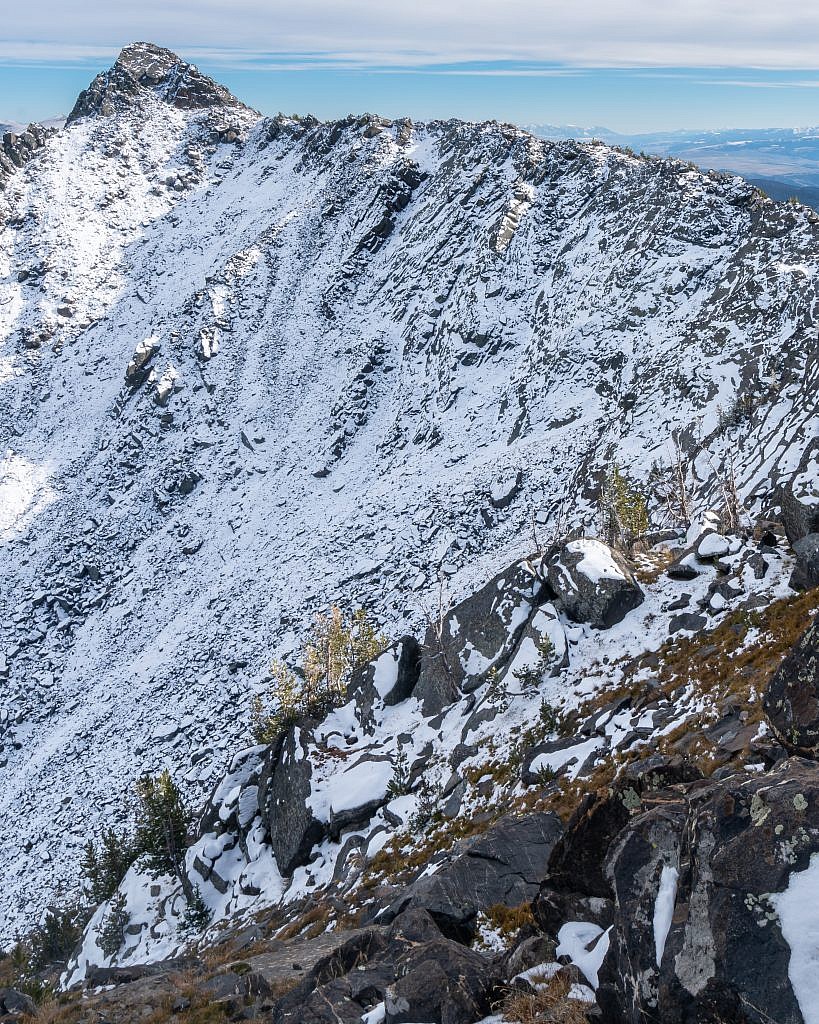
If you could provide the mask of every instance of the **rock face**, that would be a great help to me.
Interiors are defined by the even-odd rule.
[[[551,853],[563,830],[560,819],[552,813],[531,815],[521,818],[503,818],[484,835],[465,844],[465,849],[438,867],[435,873],[412,884],[379,919],[390,919],[408,908],[420,908],[429,913],[445,935],[468,942],[473,938],[477,913],[498,904],[509,907],[516,907],[535,896],[546,873]]]
[[[270,840],[280,871],[287,876],[306,862],[314,845],[322,839],[326,828],[315,816],[310,806],[312,770],[308,754],[311,742],[309,731],[302,726],[294,725],[285,734],[277,757],[270,768],[270,778],[266,781],[264,812],[269,830]]]
[[[145,42],[137,42],[123,49],[112,68],[96,77],[89,87],[81,92],[67,121],[67,125],[85,116],[110,116],[121,106],[129,103],[143,91],[149,91],[171,105],[184,110],[219,107],[226,109],[243,106],[226,88],[200,73],[196,67],[183,61],[170,51]]]
[[[812,624],[785,658],[766,688],[763,698],[765,712],[776,736],[786,748],[796,753],[819,759],[819,617]]]
[[[608,950],[602,962],[597,997],[606,1021],[678,1024],[695,1020],[742,1024],[776,1021],[782,1024],[800,1024],[803,1018],[789,976],[789,963],[796,952],[788,942],[799,942],[784,895],[808,867],[819,848],[819,767],[813,762],[796,758],[781,763],[767,775],[737,774],[718,781],[680,782],[668,788],[650,789],[623,801],[624,790],[598,800],[569,831],[536,905],[540,922],[554,930],[561,912],[610,928]],[[579,884],[585,878],[600,897],[585,901],[562,888]],[[585,850],[587,866],[578,876],[572,871],[567,852]]]
[[[8,132],[3,134],[0,149],[0,188],[3,187],[4,178],[18,169],[23,167],[34,155],[44,147],[49,136],[52,132],[38,124],[30,124],[26,130],[19,134]]]
[[[539,601],[543,589],[542,584],[529,564],[521,561],[497,576],[469,598],[443,614],[438,621],[428,626],[424,640],[419,681],[414,692],[421,702],[425,714],[434,714],[457,698],[464,685],[475,690],[484,682],[490,670],[501,671],[513,655],[523,632]]]
[[[407,636],[389,647],[376,659],[363,666],[355,672],[348,686],[348,697],[355,702],[356,712],[362,723],[371,723],[374,708],[379,704],[383,706],[394,706],[412,695],[419,678],[421,657],[421,649],[415,637]]]
[[[794,542],[793,548],[796,559],[796,564],[790,580],[790,586],[796,590],[807,590],[819,585],[819,533],[810,533]]]
[[[644,598],[642,590],[622,557],[599,540],[585,538],[568,542],[548,560],[547,571],[548,584],[556,599],[572,618],[580,622],[587,622],[600,629],[606,629],[621,621],[627,613],[641,604]]]

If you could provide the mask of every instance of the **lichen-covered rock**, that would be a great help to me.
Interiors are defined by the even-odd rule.
[[[530,564],[526,561],[517,563],[494,578],[476,593],[445,613],[439,621],[430,625],[425,635],[419,680],[413,694],[420,700],[425,714],[433,715],[455,700],[463,689],[477,689],[491,670],[501,671],[513,656],[523,632],[540,600],[543,585]]]
[[[609,899],[601,901],[601,916],[610,915],[609,947],[599,969],[597,999],[606,1020],[636,1024],[687,1024],[694,1021],[727,1024],[801,1024],[811,989],[800,966],[819,918],[815,903],[799,901],[799,891],[811,892],[815,881],[803,882],[819,851],[819,767],[813,761],[792,757],[765,774],[738,773],[725,778],[684,782],[644,792],[639,800],[622,801],[627,789],[595,803],[599,826],[587,809],[567,832],[568,844],[556,852],[559,870],[551,872],[535,910],[537,919],[555,929],[555,911],[563,907],[584,921],[583,901],[567,890],[582,883],[589,890],[604,882]],[[570,852],[585,858],[573,873]],[[585,901],[592,916],[596,910],[588,896]]]
[[[817,617],[785,658],[768,684],[763,696],[763,706],[773,731],[782,744],[791,751],[815,758],[819,757],[819,617]]]
[[[629,611],[639,606],[644,601],[644,595],[622,556],[600,541],[589,538],[581,538],[567,543],[550,557],[546,570],[549,585],[556,599],[573,619],[604,629],[621,621]]]

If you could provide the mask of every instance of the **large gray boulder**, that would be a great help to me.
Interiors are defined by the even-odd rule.
[[[548,559],[545,569],[549,586],[556,600],[575,621],[588,623],[600,629],[606,629],[621,621],[629,611],[639,606],[644,600],[643,592],[622,556],[599,540],[588,538],[581,538],[566,543]]]
[[[819,618],[818,616],[787,655],[769,682],[763,695],[763,707],[775,735],[789,751],[819,759]]]
[[[777,496],[781,510],[781,519],[789,542],[793,544],[810,534],[819,533],[819,494],[812,480],[812,474],[805,473],[796,476],[794,480],[778,489]]]
[[[543,590],[542,582],[528,562],[519,562],[498,575],[476,593],[442,615],[439,621],[429,625],[424,640],[419,680],[413,694],[420,700],[425,715],[433,715],[458,699],[460,693],[477,689],[485,680],[491,669],[501,671],[513,655],[530,618],[538,604]]]

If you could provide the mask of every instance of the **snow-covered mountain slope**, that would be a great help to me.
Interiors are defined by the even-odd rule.
[[[394,637],[422,621],[444,575],[453,596],[464,594],[532,546],[532,522],[543,537],[560,520],[593,522],[600,470],[613,462],[658,488],[673,459],[673,432],[691,459],[698,500],[705,504],[731,458],[742,495],[756,511],[776,502],[776,484],[806,467],[816,434],[818,220],[807,210],[773,204],[742,181],[700,174],[678,163],[635,159],[597,144],[549,143],[504,124],[385,122],[371,115],[323,125],[312,119],[263,119],[169,53],[138,43],[83,94],[65,129],[0,184],[0,414],[3,460],[0,470],[0,767],[0,920],[7,939],[58,886],[77,879],[79,847],[100,822],[125,815],[132,778],[167,763],[198,793],[221,773],[246,729],[249,695],[264,680],[271,657],[294,649],[316,610],[335,600],[369,605]]]

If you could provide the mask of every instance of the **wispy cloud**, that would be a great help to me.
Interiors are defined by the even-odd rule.
[[[551,73],[547,65],[710,67],[813,68],[819,48],[819,6],[800,0],[688,0],[684,5],[653,0],[590,0],[572,5],[560,0],[419,0],[410,4],[380,0],[302,0],[297,4],[272,0],[98,0],[30,0],[4,11],[0,57],[5,62],[90,64],[110,59],[126,41],[149,38],[178,50],[190,59],[231,67],[287,69],[312,68],[436,68],[455,74],[454,64],[527,61],[541,68],[461,69],[466,74],[543,75]]]

